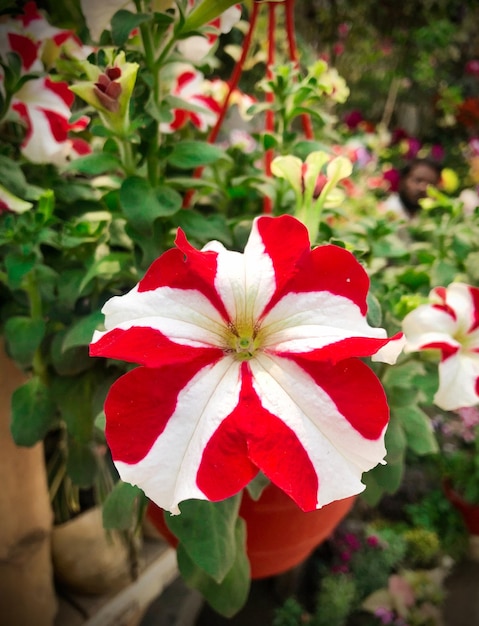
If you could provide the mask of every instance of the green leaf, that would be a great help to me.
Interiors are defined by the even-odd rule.
[[[391,414],[391,415],[385,437],[385,444],[387,452],[386,460],[388,464],[398,462],[403,459],[407,443],[406,437],[400,420],[396,418],[395,412]]]
[[[189,239],[202,245],[212,240],[218,240],[228,247],[232,247],[232,237],[231,232],[224,217],[220,215],[205,216],[194,210],[190,209],[179,212],[176,217],[176,223],[178,227],[182,228]]]
[[[141,24],[151,19],[151,16],[147,14],[135,13],[122,9],[114,14],[111,20],[111,32],[113,43],[118,46],[124,45],[128,39],[132,30],[133,30]]]
[[[26,446],[32,446],[42,440],[53,424],[55,419],[55,405],[50,395],[49,390],[38,377],[33,377],[23,385],[17,388],[12,395],[12,411],[11,432],[14,440],[17,445]]]
[[[6,255],[4,260],[7,273],[8,282],[12,289],[17,289],[21,287],[23,278],[32,270],[35,265],[36,260],[35,255],[31,254],[26,256],[15,253]]]
[[[425,374],[425,369],[423,364],[418,361],[413,361],[409,360],[403,363],[398,363],[393,367],[388,368],[383,378],[383,384],[394,386],[404,389],[410,389],[415,387],[414,382]]]
[[[216,0],[212,2],[208,0],[204,0],[201,2],[197,3],[193,9],[188,15],[187,19],[181,30],[182,34],[195,30],[215,19],[219,15],[235,4],[235,0]]]
[[[124,213],[130,223],[141,232],[149,231],[153,222],[159,217],[171,216],[181,209],[182,199],[179,193],[167,186],[162,186],[155,189],[149,185],[147,181],[139,177],[129,177],[124,181],[120,190],[120,203]]]
[[[142,500],[146,500],[146,497],[141,489],[135,486],[120,480],[115,485],[113,489],[108,495],[103,505],[103,528],[110,529],[127,530],[135,528],[138,520],[138,511]]]
[[[457,266],[450,263],[444,260],[438,260],[433,263],[430,271],[431,275],[431,284],[436,285],[447,285],[454,281],[457,274],[458,270]]]
[[[471,284],[479,283],[479,252],[471,252],[467,257],[465,261],[465,268],[468,273]]]
[[[96,153],[75,159],[66,166],[66,171],[73,171],[88,175],[96,176],[113,170],[117,170],[121,168],[121,162],[116,156],[106,153]]]
[[[61,376],[76,376],[94,366],[94,360],[90,357],[86,346],[79,346],[71,348],[67,350],[63,350],[63,341],[66,333],[65,329],[57,332],[53,337],[50,350],[51,363],[57,373]]]
[[[367,319],[370,325],[374,327],[380,327],[382,323],[382,313],[381,306],[377,298],[370,292],[368,292],[367,299],[368,310],[367,311]]]
[[[236,558],[235,539],[235,526],[242,494],[238,495],[219,502],[212,502],[201,500],[189,500],[181,503],[181,514],[174,516],[165,513],[165,521],[168,527],[183,545],[184,549],[192,560],[196,564],[217,582],[221,582],[231,568]]]
[[[374,473],[374,478],[380,488],[385,492],[391,494],[395,493],[401,485],[404,473],[404,459],[393,462],[389,462],[385,465],[378,465],[369,473]]]
[[[178,565],[183,578],[188,585],[199,590],[206,600],[216,612],[228,618],[236,614],[244,605],[248,597],[250,585],[250,568],[245,549],[246,539],[246,525],[243,519],[238,518],[236,524],[234,535],[235,557],[231,567],[220,583],[216,581],[197,566],[180,543],[177,550]]]
[[[81,443],[87,444],[91,441],[93,429],[92,398],[95,382],[93,373],[90,371],[80,376],[70,377],[57,377],[53,380],[52,387],[55,398],[68,432],[71,437]]]
[[[97,279],[107,280],[118,279],[122,273],[126,276],[128,274],[131,276],[134,270],[131,266],[131,255],[126,253],[117,252],[106,255],[91,265],[88,269],[79,287],[79,294],[83,291],[90,281]]]
[[[104,316],[100,311],[96,311],[81,319],[68,330],[65,335],[62,344],[62,350],[65,351],[72,347],[83,346],[87,346],[91,341],[93,333],[104,321]]]
[[[98,471],[98,466],[96,457],[91,447],[90,443],[81,442],[69,437],[68,444],[68,453],[66,466],[66,470],[68,475],[74,484],[84,489],[89,488],[93,485]]]
[[[212,145],[206,142],[198,141],[183,141],[175,144],[173,149],[167,160],[170,164],[181,169],[191,169],[212,163],[216,161],[225,155],[224,150],[218,146]]]
[[[438,446],[431,423],[430,419],[426,413],[416,406],[408,406],[410,407],[399,408],[395,410],[395,415],[400,422],[407,438],[408,447],[419,455],[428,454],[438,452]]]
[[[43,319],[32,319],[28,317],[17,316],[6,319],[4,330],[5,338],[8,352],[15,361],[23,367],[27,367],[31,365],[35,353],[45,335],[45,330],[46,326]]]
[[[2,181],[2,185],[8,189],[13,195],[23,198],[27,188],[27,182],[22,170],[16,162],[0,154],[0,180]]]

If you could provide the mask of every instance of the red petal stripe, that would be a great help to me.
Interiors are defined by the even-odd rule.
[[[371,440],[379,439],[389,419],[389,410],[385,393],[379,380],[371,369],[364,363],[358,359],[353,358],[344,360],[332,366],[327,363],[309,361],[300,357],[290,356],[304,371],[312,377],[316,384],[324,390],[334,402],[338,410],[358,433],[365,438]]]
[[[251,372],[246,362],[242,365],[242,386],[238,404],[235,409],[221,424],[205,447],[200,467],[197,476],[197,484],[210,500],[220,500],[235,494],[248,483],[256,474],[259,467],[274,483],[291,496],[294,492],[296,503],[305,510],[315,509],[317,502],[318,480],[314,467],[294,432],[280,419],[264,408],[253,387]]]
[[[179,228],[175,242],[178,249],[171,249],[166,252],[153,263],[139,284],[139,291],[143,292],[166,286],[185,290],[189,289],[198,291],[208,298],[228,324],[229,318],[223,303],[215,289],[214,285],[217,269],[217,253],[213,251],[202,252],[190,245],[183,231]]]
[[[367,311],[367,294],[369,287],[369,279],[365,271],[355,258],[349,251],[334,245],[320,246],[311,251],[306,228],[297,220],[289,215],[271,218],[260,218],[257,222],[257,226],[266,248],[266,252],[271,258],[274,265],[277,289],[265,312],[288,292],[302,292],[325,291],[351,299],[360,309],[364,316]]]
[[[172,342],[164,335],[158,331],[149,327],[133,327],[127,330],[114,329],[101,337],[97,342],[90,344],[90,355],[117,359],[140,364],[153,368],[199,361],[212,362],[224,356],[223,351],[216,348],[196,348],[189,346],[185,346]]]
[[[114,460],[132,464],[137,463],[145,457],[157,439],[164,430],[176,407],[178,394],[198,371],[209,364],[210,358],[205,354],[203,359],[197,359],[193,362],[169,365],[163,368],[149,368],[139,367],[122,376],[112,385],[105,403],[106,423],[106,437]]]

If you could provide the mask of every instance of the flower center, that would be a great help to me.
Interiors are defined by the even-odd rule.
[[[229,327],[229,336],[227,341],[228,351],[232,352],[237,360],[244,361],[252,359],[259,346],[258,336],[256,328],[237,328],[239,327],[232,324]]]

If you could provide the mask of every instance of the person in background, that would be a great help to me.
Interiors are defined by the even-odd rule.
[[[420,211],[421,207],[419,201],[423,198],[427,197],[427,190],[428,186],[438,187],[440,181],[442,168],[438,162],[428,158],[416,158],[410,162],[401,170],[397,193],[392,193],[381,205],[381,210],[388,213],[407,219],[414,217]]]

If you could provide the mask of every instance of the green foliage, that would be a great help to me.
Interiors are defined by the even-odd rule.
[[[239,495],[217,503],[201,500],[193,500],[185,501],[181,506],[181,515],[165,515],[165,520],[169,529],[179,540],[186,552],[195,563],[218,583],[222,581],[231,568],[236,558],[235,530],[241,496]],[[200,518],[202,523],[197,523]]]
[[[12,398],[12,409],[11,430],[13,438],[17,445],[32,446],[41,441],[53,424],[54,420],[54,402],[47,386],[37,377],[33,377],[14,391]]]
[[[113,529],[128,530],[137,528],[142,518],[143,511],[148,501],[142,490],[137,487],[119,480],[115,485],[105,501],[102,508],[103,524],[106,529]]]
[[[226,617],[232,617],[244,604],[248,596],[250,584],[250,568],[245,549],[246,541],[246,525],[243,519],[237,516],[234,526],[234,536],[229,548],[234,550],[234,558],[228,570],[220,577],[212,577],[202,568],[197,565],[185,548],[183,544],[179,544],[177,556],[180,572],[188,585],[199,590],[215,611]]]
[[[311,626],[345,626],[348,617],[353,607],[357,592],[355,580],[346,576],[337,576],[335,577],[328,577],[323,580],[317,598],[317,603],[318,609],[315,613],[310,622]]]

